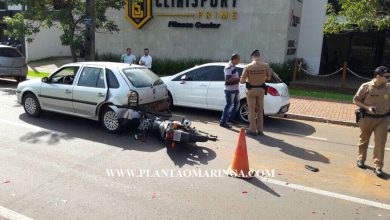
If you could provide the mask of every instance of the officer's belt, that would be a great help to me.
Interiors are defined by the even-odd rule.
[[[390,116],[390,113],[380,115],[376,115],[368,114],[366,112],[365,117],[374,118],[385,118]]]
[[[251,85],[250,83],[246,83],[247,90],[248,89],[257,88],[261,88],[266,89],[266,87],[267,87],[265,83],[261,85]]]

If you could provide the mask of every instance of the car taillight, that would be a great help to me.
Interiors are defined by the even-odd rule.
[[[167,140],[172,140],[174,136],[174,132],[175,131],[171,130],[167,132],[166,135]]]
[[[278,91],[278,90],[273,87],[269,86],[267,89],[267,93],[272,96],[280,96],[279,92]]]
[[[138,93],[134,91],[130,91],[128,94],[128,102],[130,107],[138,106]]]

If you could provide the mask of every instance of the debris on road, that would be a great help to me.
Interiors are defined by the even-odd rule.
[[[319,172],[319,169],[315,167],[307,165],[305,165],[305,168],[310,171],[315,172]]]
[[[248,192],[247,191],[243,191],[242,194],[248,194]]]

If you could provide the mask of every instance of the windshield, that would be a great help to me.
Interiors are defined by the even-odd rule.
[[[123,72],[132,84],[134,87],[138,88],[147,87],[151,87],[164,84],[163,83],[163,82],[158,76],[148,69],[146,68],[129,68],[121,70],[123,71]]]
[[[0,57],[8,57],[13,58],[18,57],[22,57],[22,55],[17,49],[11,48],[0,48]]]

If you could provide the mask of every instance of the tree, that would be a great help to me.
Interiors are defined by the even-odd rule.
[[[370,29],[375,29],[381,31],[385,30],[390,28],[390,0],[338,0],[332,2],[338,2],[339,6],[339,10],[336,10],[334,4],[328,4],[327,9],[328,17],[324,27],[324,33],[329,34],[339,33],[343,31],[350,30],[357,30],[366,31]]]
[[[26,38],[27,42],[32,42],[34,39],[34,35],[38,33],[42,28],[58,27],[62,32],[60,38],[62,45],[70,46],[71,54],[74,61],[77,62],[77,52],[80,46],[84,44],[90,23],[90,22],[87,18],[86,0],[9,0],[8,4],[21,4],[25,10],[16,14],[12,17],[4,17],[4,20],[8,28],[5,32],[6,35],[15,39],[22,39]],[[119,32],[118,26],[106,16],[106,11],[109,7],[118,10],[124,7],[125,3],[125,0],[95,0],[95,26],[97,31]]]

